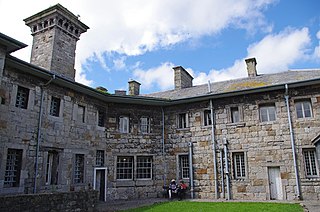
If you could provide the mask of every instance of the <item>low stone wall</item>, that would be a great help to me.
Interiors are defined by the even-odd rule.
[[[53,193],[33,194],[29,194],[9,196],[0,196],[0,211],[14,212],[16,211],[23,212],[32,211],[36,212],[53,211],[62,211],[67,212],[78,211],[94,211],[95,204],[97,203],[97,191],[81,191],[77,192]]]

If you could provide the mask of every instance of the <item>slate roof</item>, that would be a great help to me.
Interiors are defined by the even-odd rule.
[[[291,70],[284,72],[273,74],[258,75],[256,77],[236,79],[226,81],[216,82],[210,83],[211,88],[211,92],[209,93],[208,84],[199,85],[188,88],[167,91],[154,93],[145,95],[145,96],[165,99],[172,100],[176,100],[201,96],[209,94],[220,94],[238,91],[242,91],[259,88],[266,88],[271,86],[288,84],[318,79],[320,79],[320,69],[315,69],[313,70]]]

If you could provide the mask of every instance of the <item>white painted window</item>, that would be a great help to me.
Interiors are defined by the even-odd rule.
[[[212,125],[211,114],[211,110],[205,110],[204,113],[204,126],[208,126]]]
[[[152,179],[152,157],[150,156],[138,156],[137,159],[137,179]]]
[[[7,156],[6,166],[5,168],[4,187],[19,187],[20,177],[21,168],[22,160],[22,150],[20,149],[8,149]]]
[[[179,157],[179,161],[180,175],[181,179],[189,179],[189,159],[188,155],[180,155]]]
[[[141,117],[140,120],[140,132],[142,133],[146,133],[144,134],[149,133],[150,133],[150,118],[146,117]]]
[[[25,87],[18,86],[16,98],[16,102],[15,106],[19,108],[27,109],[29,97],[29,89],[27,88],[23,88]]]
[[[236,152],[238,153],[233,153],[233,163],[234,175],[235,179],[242,179],[246,177],[246,171],[245,160],[245,156],[244,152]]]
[[[312,109],[310,101],[297,101],[299,102],[295,102],[296,114],[297,112],[297,118],[305,118],[312,117]]]
[[[82,154],[76,154],[75,157],[75,164],[74,168],[75,166],[74,173],[74,183],[83,183],[84,181],[84,155]]]
[[[318,166],[316,157],[316,153],[315,149],[307,149],[303,150],[304,159],[304,163],[305,167],[306,177],[317,177],[318,175]]]
[[[267,106],[261,106],[260,109],[260,118],[261,122],[265,122],[272,121],[276,120],[276,113],[275,106],[273,105],[269,105]]]
[[[232,107],[230,108],[231,112],[231,122],[234,123],[238,123],[240,121],[240,117],[239,108],[237,107]]]
[[[120,116],[119,119],[119,129],[120,133],[129,133],[129,117],[124,116]]]
[[[181,113],[180,115],[179,113],[177,117],[178,121],[177,119],[178,128],[181,129],[188,128],[189,126],[188,114],[186,113]]]
[[[128,180],[133,179],[133,157],[131,156],[121,156],[117,157],[117,167],[116,178],[119,179],[123,179]]]

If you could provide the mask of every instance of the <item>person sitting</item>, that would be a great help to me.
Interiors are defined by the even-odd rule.
[[[187,185],[185,184],[183,180],[180,180],[179,188],[178,195],[180,201],[185,195],[187,189]]]
[[[177,194],[178,192],[178,188],[175,180],[173,179],[172,179],[169,185],[169,189],[168,194],[169,192],[169,199],[171,199],[173,194]]]

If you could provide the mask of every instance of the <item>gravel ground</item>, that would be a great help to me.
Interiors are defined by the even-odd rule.
[[[170,201],[170,200],[163,198],[150,198],[150,199],[128,200],[118,200],[103,202],[99,202],[96,207],[96,211],[99,212],[112,212],[124,210],[132,208],[142,207],[143,206],[152,205],[158,203]],[[266,201],[264,202],[269,202],[290,203],[301,203],[299,204],[303,206],[305,212],[320,212],[320,201],[313,200],[315,201]],[[187,201],[212,202],[218,201],[221,202],[228,202],[225,200],[221,200],[201,199],[196,199]],[[231,201],[239,202],[241,201],[232,200]]]

